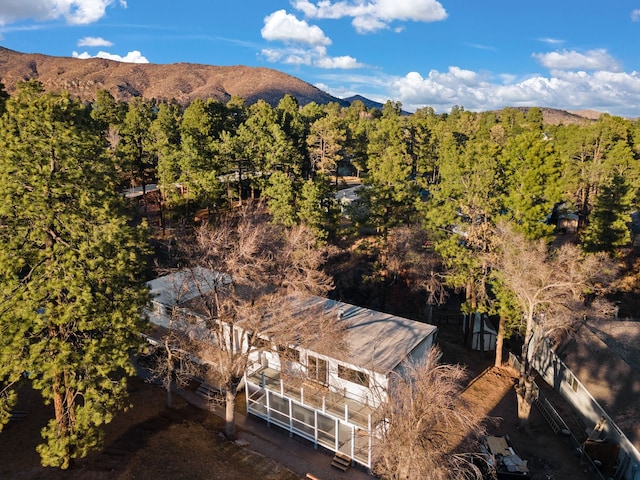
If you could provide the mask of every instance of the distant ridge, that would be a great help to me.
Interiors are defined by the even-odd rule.
[[[377,102],[369,99],[360,95],[355,95],[350,97],[342,99],[349,104],[351,104],[356,101],[360,101],[369,109],[373,108],[382,109],[384,105],[383,103]]]
[[[582,115],[579,111],[572,112],[560,109],[545,107],[510,107],[514,110],[522,111],[525,115],[531,108],[539,108],[542,113],[544,123],[553,125],[584,124],[597,120],[600,114],[601,113],[589,110],[589,115]],[[501,110],[496,110],[495,113],[499,115]]]
[[[35,53],[21,53],[0,46],[0,80],[10,94],[15,92],[18,82],[33,79],[39,80],[47,91],[67,91],[73,96],[86,101],[94,100],[97,90],[107,90],[119,101],[127,101],[135,97],[170,101],[174,100],[183,105],[188,104],[197,98],[204,99],[213,98],[225,103],[233,96],[242,97],[249,105],[261,99],[275,106],[286,93],[295,97],[301,106],[311,103],[324,104],[335,102],[346,107],[358,99],[368,108],[382,109],[385,104],[357,95],[342,99],[333,96],[302,80],[277,70],[262,67],[234,66],[219,66],[185,63],[163,64],[136,64],[96,58],[86,59],[51,56]],[[569,111],[541,107],[544,123],[561,124],[590,122],[599,117],[600,113],[593,111]],[[514,107],[526,113],[532,107]]]
[[[301,106],[311,102],[322,104],[333,102],[349,105],[344,101],[327,93],[304,81],[279,71],[267,68],[240,66],[216,66],[186,63],[166,64],[132,64],[97,58],[82,59],[22,53],[0,47],[0,79],[9,93],[15,92],[18,82],[33,79],[39,80],[47,91],[68,91],[72,95],[86,101],[93,100],[98,90],[108,90],[118,101],[126,101],[134,97],[163,100],[174,100],[184,105],[198,98],[203,99],[214,98],[226,103],[232,96],[239,96],[250,104],[262,99],[274,105],[286,94],[293,95]]]

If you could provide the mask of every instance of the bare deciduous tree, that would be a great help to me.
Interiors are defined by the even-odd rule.
[[[201,374],[201,368],[189,352],[189,339],[179,307],[181,302],[177,301],[173,307],[168,322],[168,327],[162,336],[161,340],[154,340],[150,337],[145,354],[139,362],[148,371],[148,382],[160,382],[165,390],[167,395],[166,402],[167,408],[173,408],[172,395],[173,386],[185,387],[193,377]]]
[[[472,455],[463,452],[473,451],[473,442],[482,432],[480,419],[467,409],[461,396],[462,382],[466,374],[463,368],[457,365],[439,363],[441,352],[435,346],[422,362],[406,365],[402,372],[392,379],[388,400],[382,412],[385,421],[382,439],[375,447],[375,473],[382,478],[402,480],[419,478],[433,480],[482,479],[481,471],[473,464]]]
[[[526,427],[533,400],[533,372],[529,360],[530,349],[535,348],[532,342],[535,331],[543,338],[557,342],[571,333],[587,314],[596,315],[600,313],[603,303],[592,301],[606,289],[615,270],[608,258],[603,254],[585,255],[576,245],[566,244],[555,249],[543,240],[533,241],[503,224],[499,229],[499,252],[495,258],[495,268],[500,279],[507,288],[511,290],[522,313],[526,326],[519,383],[517,387],[519,420],[522,427]]]
[[[209,365],[212,374],[225,394],[226,436],[232,439],[235,435],[235,400],[239,386],[248,365],[250,352],[260,348],[318,345],[324,341],[334,346],[340,345],[340,327],[336,318],[319,312],[299,313],[300,296],[326,293],[331,287],[331,279],[320,270],[324,260],[323,250],[318,247],[313,233],[304,227],[298,226],[286,231],[268,222],[266,218],[247,208],[238,213],[223,219],[216,224],[204,226],[197,231],[193,242],[184,245],[193,281],[202,293],[187,306],[198,314],[200,325],[191,331],[191,341],[199,357]],[[208,276],[195,273],[201,271],[201,267],[214,274]]]
[[[401,226],[389,230],[384,251],[380,256],[381,262],[384,266],[392,284],[398,277],[402,277],[413,291],[426,291],[426,319],[428,323],[433,323],[433,306],[443,304],[447,296],[445,276],[443,272],[444,268],[440,256],[429,248],[429,240],[427,234],[423,229],[416,227]]]

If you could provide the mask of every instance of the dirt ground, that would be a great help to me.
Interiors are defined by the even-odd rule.
[[[181,479],[234,480],[258,479],[273,480],[292,480],[300,478],[274,461],[225,440],[220,432],[224,429],[222,421],[219,417],[188,404],[179,397],[174,396],[175,409],[165,409],[165,393],[160,387],[148,384],[139,379],[133,379],[129,400],[134,407],[119,415],[106,428],[105,448],[77,461],[74,467],[66,471],[41,467],[39,457],[35,449],[40,440],[39,431],[51,413],[49,408],[42,406],[37,392],[25,391],[19,409],[29,412],[25,417],[8,425],[0,435],[0,478],[10,480],[135,480],[177,480]]]
[[[585,480],[589,478],[584,471],[579,458],[575,456],[567,439],[554,433],[536,407],[532,408],[529,427],[525,432],[518,428],[517,413],[517,401],[514,387],[517,381],[516,371],[506,365],[501,368],[493,367],[495,357],[493,352],[482,353],[467,350],[463,345],[456,325],[441,325],[439,335],[444,361],[464,364],[468,372],[469,383],[462,395],[470,407],[485,419],[487,434],[494,435],[508,435],[514,447],[520,456],[527,461],[532,480]],[[575,434],[580,434],[583,427],[568,405],[556,393],[545,387],[543,382],[537,381],[538,385],[560,413]]]
[[[28,412],[25,417],[9,425],[0,435],[0,478],[20,480],[89,480],[118,479],[122,480],[145,479],[161,480],[192,479],[241,480],[247,479],[292,480],[301,477],[281,466],[288,453],[282,450],[268,458],[224,440],[222,419],[213,414],[197,408],[177,396],[175,410],[165,409],[165,394],[159,387],[133,379],[130,400],[133,407],[108,424],[104,449],[76,462],[74,468],[65,472],[41,466],[35,447],[40,442],[39,431],[49,418],[50,409],[41,405],[37,392],[27,391],[18,408]],[[534,480],[581,480],[587,478],[565,439],[554,434],[537,410],[533,409],[530,429],[525,432],[517,430],[515,389],[515,372],[508,368],[489,368],[493,363],[493,355],[467,351],[462,345],[455,328],[442,326],[440,336],[445,361],[467,364],[470,382],[463,395],[471,407],[487,419],[488,434],[508,435],[521,457],[527,460]],[[274,429],[273,435],[287,435]]]

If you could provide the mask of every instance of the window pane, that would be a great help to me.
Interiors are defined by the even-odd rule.
[[[341,365],[338,365],[338,377],[347,381],[368,387],[369,385],[369,375],[363,372],[358,371]]]

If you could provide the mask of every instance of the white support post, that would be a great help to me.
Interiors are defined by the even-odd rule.
[[[351,428],[351,450],[350,455],[353,463],[353,460],[355,456],[355,440],[356,442],[355,435],[355,426],[352,425]]]
[[[338,452],[339,450],[339,431],[340,421],[337,419],[335,419],[335,450],[333,451]]]
[[[265,389],[266,399],[266,407],[267,423],[270,428],[271,423],[270,420],[271,416],[270,407],[270,391],[267,389]]]
[[[246,372],[245,370],[244,377],[245,392],[246,408],[246,412],[249,412],[250,408],[249,407],[249,402],[250,392],[249,385],[248,385]]]
[[[326,413],[326,398],[324,395],[322,398],[322,412],[325,413]]]
[[[318,440],[319,436],[318,429],[318,411],[314,409],[314,449],[318,449]]]
[[[369,413],[368,416],[368,461],[367,466],[370,470],[371,467],[372,459],[372,439],[373,435],[372,428],[372,420],[371,413]]]
[[[289,436],[292,437],[293,435],[293,410],[292,406],[293,404],[292,400],[288,398],[289,414]]]

